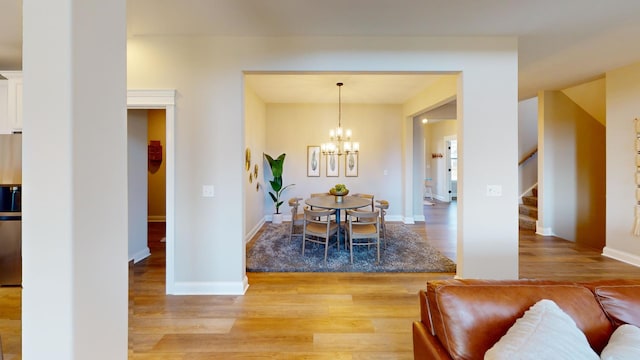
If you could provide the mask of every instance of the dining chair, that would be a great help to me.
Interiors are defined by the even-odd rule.
[[[304,216],[302,254],[304,257],[305,245],[307,241],[321,244],[325,246],[324,263],[326,264],[327,257],[330,238],[334,235],[336,235],[338,230],[338,224],[334,221],[332,221],[331,217],[335,212],[335,210],[313,210],[305,208],[304,212]],[[336,237],[336,245],[339,250],[339,244]]]
[[[348,210],[348,228],[349,248],[352,265],[353,263],[353,246],[367,246],[376,245],[377,249],[377,263],[380,263],[380,241],[379,216],[378,211],[361,211]],[[354,221],[357,217],[358,221]]]
[[[310,197],[314,198],[312,197],[318,197],[331,195],[327,192],[325,193],[312,193],[311,192]],[[313,207],[309,207],[312,209],[313,211]]]
[[[374,196],[373,194],[357,193],[352,195],[355,196],[368,199],[370,200],[371,207],[371,211],[375,211],[374,204]]]
[[[375,207],[379,209],[380,219],[380,227],[382,231],[381,239],[385,240],[384,241],[384,246],[386,249],[387,243],[386,230],[386,226],[385,219],[386,213],[389,207],[389,202],[386,200],[376,200],[377,205],[376,203]]]
[[[300,201],[304,199],[299,197],[294,197],[289,199],[288,203],[291,208],[291,222],[289,239],[289,243],[290,243],[293,235],[302,235],[302,233],[294,233],[295,227],[298,226],[304,225],[304,213],[298,213],[298,209],[300,204]]]
[[[328,192],[324,192],[326,193],[312,193],[311,192],[310,197],[319,197],[332,195]],[[312,207],[307,207],[310,208],[312,210],[314,210],[315,209],[311,206]],[[335,219],[335,214],[333,217],[334,221]]]
[[[375,211],[374,204],[374,196],[375,195],[371,194],[355,193],[357,194],[353,194],[353,196],[364,198],[369,200],[371,205],[371,211]],[[369,211],[362,208],[358,209],[355,209],[354,212],[367,211]],[[348,213],[346,217],[345,215],[345,226],[349,217]],[[358,217],[356,215],[356,221],[358,221]]]

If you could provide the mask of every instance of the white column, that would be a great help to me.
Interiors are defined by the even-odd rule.
[[[126,88],[126,0],[26,0],[23,4],[23,67],[24,83],[23,106],[23,282],[22,345],[23,359],[126,359],[128,330],[127,229]]]
[[[457,103],[458,111],[458,225],[457,276],[461,278],[518,279],[518,182],[517,89],[517,58],[505,56],[487,60],[493,66],[500,67],[500,71],[493,73],[483,70],[482,65],[472,71],[463,72],[459,79],[459,89]],[[492,81],[487,81],[488,77],[492,77]]]

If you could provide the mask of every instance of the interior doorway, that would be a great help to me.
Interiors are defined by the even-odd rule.
[[[175,293],[175,203],[175,101],[176,90],[127,90],[127,109],[134,109],[148,110],[155,109],[164,109],[165,115],[165,145],[164,154],[167,159],[163,159],[166,168],[165,183],[165,223],[166,229],[165,234],[166,261],[165,290],[166,294],[171,294]]]

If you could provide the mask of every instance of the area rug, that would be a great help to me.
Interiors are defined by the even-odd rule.
[[[289,236],[290,223],[276,224],[268,223],[262,234],[247,251],[247,272],[443,272],[452,273],[456,271],[455,263],[428,244],[426,240],[403,224],[387,224],[387,243],[385,249],[383,240],[380,251],[380,263],[376,264],[376,250],[374,246],[368,247],[364,246],[354,247],[354,261],[351,265],[349,251],[344,245],[344,238],[341,237],[340,250],[336,248],[334,239],[328,252],[326,265],[324,262],[324,245],[307,242],[305,246],[305,254],[302,256],[302,244],[301,236],[294,236],[289,244]]]

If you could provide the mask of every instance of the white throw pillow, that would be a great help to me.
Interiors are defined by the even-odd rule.
[[[556,303],[550,300],[543,299],[528,309],[525,313],[492,348],[487,351],[484,360],[529,360],[552,359],[556,360],[565,359],[570,360],[587,359],[599,360],[599,356],[592,350],[583,332],[578,328],[573,319],[558,307]]]
[[[633,325],[626,324],[620,326],[614,331],[609,340],[608,343],[601,353],[601,359],[606,360],[635,360],[640,359],[640,328]]]

